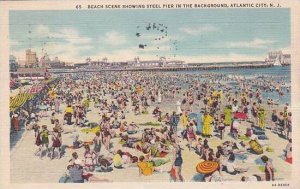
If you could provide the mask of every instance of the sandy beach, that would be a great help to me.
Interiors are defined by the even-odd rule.
[[[30,130],[26,130],[22,137],[11,151],[11,183],[57,183],[64,174],[71,158],[72,152],[78,152],[79,158],[83,159],[84,148],[76,149],[65,148],[65,153],[61,159],[55,159],[51,160],[45,157],[41,159],[33,154],[38,148],[34,145],[35,139],[34,131]],[[286,180],[290,179],[292,166],[283,159],[283,151],[287,145],[288,141],[267,129],[265,132],[269,140],[260,141],[264,150],[264,154],[270,158],[275,168],[275,180]],[[112,182],[170,182],[170,176],[168,172],[172,166],[170,162],[160,166],[161,172],[153,174],[149,176],[139,176],[139,168],[135,165],[122,169],[114,169],[110,172],[93,172],[94,175],[100,178],[107,179]],[[162,103],[150,103],[148,110],[149,114],[134,115],[131,106],[127,107],[126,120],[129,123],[134,122],[139,126],[139,130],[146,128],[151,128],[151,126],[141,126],[147,122],[159,123],[151,113],[155,107],[159,107],[162,112],[167,112],[171,113],[176,110],[176,102],[179,96],[175,99],[167,99],[163,97]],[[182,174],[184,181],[188,182],[193,181],[193,177],[197,174],[196,169],[197,163],[204,161],[193,151],[189,151],[187,144],[189,143],[181,138],[179,143],[182,149],[182,156],[183,160],[182,169]],[[239,165],[249,167],[248,172],[235,175],[230,175],[222,170],[222,181],[240,181],[242,176],[250,176],[254,174],[264,177],[264,172],[259,169],[259,165],[254,161],[262,156],[248,153],[246,160],[236,160]],[[78,134],[81,141],[91,141],[95,135],[93,132],[82,132],[80,127],[71,125],[63,125],[63,130],[68,133],[62,135],[62,145],[71,146],[74,136]],[[230,127],[225,127],[225,135],[222,141],[214,132],[212,137],[207,139],[211,148],[216,149],[219,144],[225,141],[235,141],[229,134]],[[94,122],[99,123],[100,118],[99,113],[99,109],[94,107],[94,102],[91,102],[85,118],[90,122]],[[142,153],[132,148],[122,147],[119,143],[120,139],[118,130],[116,130],[118,136],[111,140],[114,150],[121,149],[139,157]],[[48,117],[41,118],[37,125],[47,125],[50,132],[54,126],[50,122],[50,116],[52,111],[47,111]],[[251,123],[242,120],[239,133],[246,133],[246,128],[250,128]],[[270,124],[271,111],[266,104],[262,105],[267,108],[267,125]],[[182,118],[179,122],[177,135],[179,136],[183,128]],[[56,118],[63,124],[63,113],[59,113]],[[100,154],[107,155],[110,153],[102,146]],[[192,112],[196,112],[200,110],[199,105],[194,104]],[[66,107],[66,103],[62,103],[60,107],[61,112],[65,111]],[[112,101],[112,96],[108,94],[104,97],[110,102]],[[271,152],[265,151],[268,146],[275,150]],[[275,109],[282,110],[282,106],[274,106]],[[142,133],[138,132],[135,136],[140,137]],[[170,154],[165,157],[172,159],[172,155]],[[226,101],[225,96],[220,100]],[[221,109],[225,108],[223,103]],[[157,129],[161,126],[155,126]],[[240,142],[239,138],[236,142]],[[202,136],[196,136],[203,138]]]

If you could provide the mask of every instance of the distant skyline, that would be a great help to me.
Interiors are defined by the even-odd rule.
[[[10,47],[11,53],[21,60],[25,60],[25,50],[29,48],[37,52],[39,59],[45,51],[53,60],[57,55],[60,60],[68,62],[83,62],[88,56],[93,60],[100,60],[105,57],[110,61],[124,61],[133,60],[137,55],[142,60],[158,59],[159,55],[171,60],[182,60],[195,63],[212,62],[245,61],[264,60],[270,50],[281,50],[288,54],[290,49],[290,9],[216,9],[186,10],[182,9],[174,10],[141,10],[124,10],[109,10],[93,11],[89,10],[75,11],[66,10],[62,11],[10,11]],[[155,29],[146,29],[149,23],[162,24],[167,27],[167,35]],[[139,48],[139,44],[146,44],[145,49]],[[141,36],[137,37],[138,32]]]

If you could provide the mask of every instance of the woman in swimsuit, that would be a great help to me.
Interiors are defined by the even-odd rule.
[[[261,157],[261,159],[265,164],[265,180],[268,181],[272,181],[276,180],[274,178],[274,169],[272,163],[270,162],[268,157],[264,155],[264,156]]]
[[[41,152],[42,149],[41,144],[42,143],[41,139],[41,135],[40,126],[37,126],[35,129],[35,144],[38,148],[38,149],[35,153],[36,156],[39,152]]]
[[[190,151],[191,149],[193,140],[194,141],[196,141],[196,136],[195,132],[191,123],[190,124],[187,128],[187,137],[188,141],[189,145],[188,143],[189,147],[188,147]]]
[[[112,136],[111,135],[109,126],[105,126],[104,128],[103,126],[103,132],[102,130],[103,138],[103,143],[106,149],[109,151],[110,147],[110,141]]]
[[[175,168],[175,173],[176,179],[175,181],[179,180],[179,181],[183,182],[183,178],[181,174],[181,169],[183,161],[181,153],[181,148],[175,141],[173,144],[174,149],[173,150],[174,159],[173,160],[173,165],[172,163],[174,170]]]
[[[96,157],[96,156],[95,152],[90,150],[90,146],[88,145],[86,145],[85,148],[84,156],[85,160],[85,166],[86,170],[90,172],[94,171],[94,167],[95,163],[94,161]]]
[[[58,155],[57,159],[60,159],[61,157],[61,138],[59,132],[56,128],[53,128],[52,139],[52,155],[51,159],[53,159],[56,151],[57,151]]]

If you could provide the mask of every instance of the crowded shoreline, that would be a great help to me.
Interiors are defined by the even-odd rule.
[[[158,181],[170,182],[187,181],[202,182],[284,180],[290,177],[292,159],[291,144],[292,130],[290,102],[282,102],[273,98],[266,98],[264,94],[275,93],[278,97],[290,94],[290,83],[275,77],[268,77],[252,79],[217,73],[199,74],[147,72],[130,72],[82,73],[57,75],[55,82],[48,84],[43,95],[25,108],[21,107],[12,113],[12,134],[24,129],[25,133],[20,141],[12,150],[11,157],[14,163],[11,168],[13,182],[47,182],[46,177],[53,182],[81,182]],[[34,162],[34,165],[20,164],[21,158]],[[26,170],[30,172],[24,177]],[[48,167],[44,171],[41,167]]]

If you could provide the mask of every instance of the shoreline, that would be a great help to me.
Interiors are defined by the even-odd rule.
[[[49,73],[70,73],[89,72],[93,72],[114,71],[155,71],[159,72],[160,70],[161,72],[168,71],[166,72],[175,71],[186,71],[207,70],[214,70],[229,69],[233,68],[240,69],[245,69],[266,68],[275,67],[273,66],[275,65],[271,64],[261,63],[263,64],[245,64],[237,65],[239,64],[225,65],[207,65],[199,64],[199,66],[184,66],[170,67],[142,67],[122,68],[123,69],[115,68],[102,69],[99,67],[91,67],[83,69],[82,68],[74,69],[54,69],[52,68],[48,69]]]

